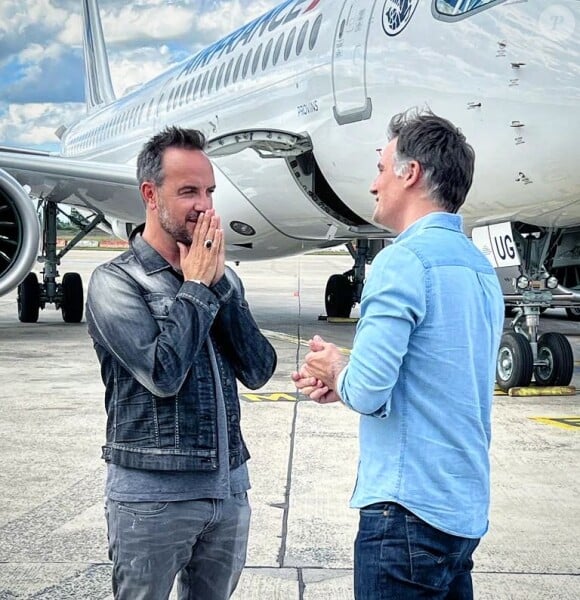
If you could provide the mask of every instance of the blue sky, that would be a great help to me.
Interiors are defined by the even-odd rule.
[[[54,132],[60,125],[69,123],[84,113],[84,87],[81,8],[81,0],[1,0],[0,8],[0,144],[32,148],[57,149],[58,145]],[[116,0],[99,0],[113,83],[117,97],[138,83],[153,77],[168,67],[270,9],[282,0],[137,0],[127,3]]]

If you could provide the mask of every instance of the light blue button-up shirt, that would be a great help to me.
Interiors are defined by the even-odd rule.
[[[490,422],[496,360],[503,323],[504,307],[501,291],[494,269],[483,255],[462,232],[462,219],[459,215],[437,212],[423,217],[398,236],[392,244],[377,255],[364,288],[361,310],[350,361],[338,378],[337,389],[345,404],[360,414],[360,461],[351,506],[360,507],[385,500],[399,503],[435,528],[462,537],[479,538],[487,531],[490,490],[489,448],[491,433]]]

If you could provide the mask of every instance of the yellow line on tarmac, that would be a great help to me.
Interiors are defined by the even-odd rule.
[[[308,340],[280,332],[269,330],[262,329],[262,332],[265,336],[271,339],[288,342],[294,344],[298,344],[305,347],[308,347]],[[340,352],[345,355],[350,355],[351,351],[350,349],[339,347]]]
[[[529,418],[539,423],[555,426],[563,429],[572,430],[580,430],[580,416],[566,416],[564,417],[531,417]]]

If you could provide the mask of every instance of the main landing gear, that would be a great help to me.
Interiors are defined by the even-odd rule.
[[[39,282],[37,274],[31,271],[18,287],[17,302],[19,320],[24,323],[34,323],[38,321],[40,309],[44,309],[47,304],[55,304],[56,308],[61,310],[63,320],[68,323],[79,323],[83,318],[84,301],[83,286],[81,276],[77,273],[71,272],[64,275],[61,283],[57,283],[58,272],[57,268],[63,256],[104,219],[103,215],[98,214],[90,221],[82,222],[72,216],[68,216],[80,229],[79,233],[57,254],[57,215],[60,211],[57,203],[46,200],[42,200],[42,226],[43,230],[42,245],[42,253],[38,260],[44,264],[42,275],[42,282]]]
[[[354,244],[350,242],[346,244],[348,250],[354,260],[354,267],[345,273],[331,275],[327,283],[325,293],[325,306],[327,317],[336,318],[349,318],[354,305],[361,300],[365,277],[366,265],[370,263],[379,251],[387,244],[389,240],[375,239],[377,240],[360,239]]]

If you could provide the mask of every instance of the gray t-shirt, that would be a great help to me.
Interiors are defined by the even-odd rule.
[[[128,468],[112,463],[108,464],[105,494],[110,499],[123,502],[145,502],[154,501],[159,502],[193,500],[205,498],[224,499],[232,495],[246,491],[250,488],[249,476],[246,462],[230,472],[229,465],[229,452],[225,404],[212,343],[208,338],[207,343],[216,385],[218,450],[219,468],[215,471],[152,471]]]

